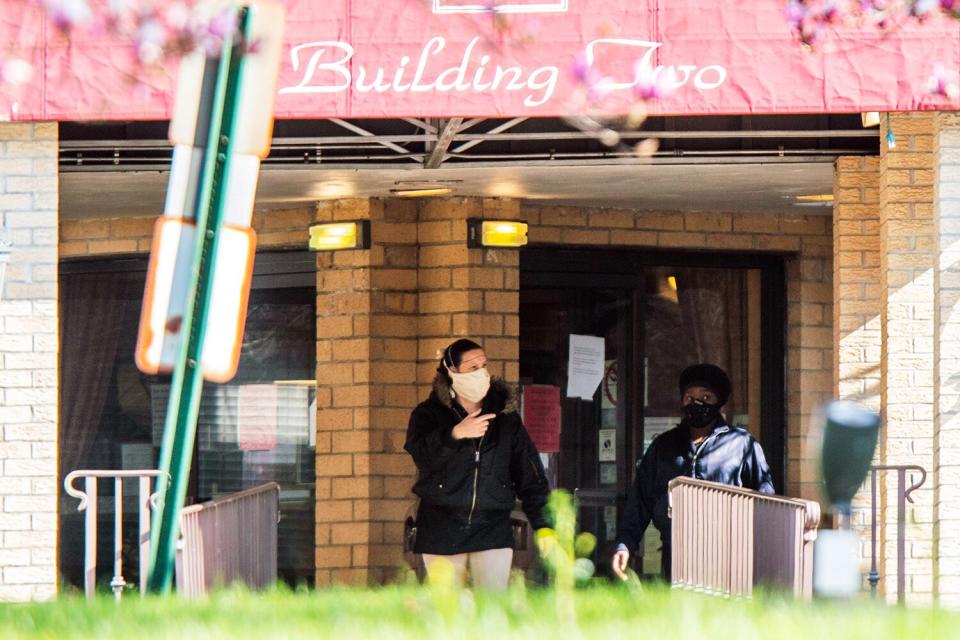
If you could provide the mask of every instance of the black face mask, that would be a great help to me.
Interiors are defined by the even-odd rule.
[[[682,407],[683,419],[681,424],[694,429],[706,427],[718,418],[720,414],[719,405],[712,405],[699,400],[694,401]]]

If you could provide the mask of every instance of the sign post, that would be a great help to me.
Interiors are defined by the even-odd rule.
[[[228,8],[235,32],[225,37],[218,56],[208,58],[198,51],[183,61],[177,99],[178,108],[171,123],[171,140],[178,145],[171,174],[165,213],[156,228],[137,350],[138,367],[152,373],[172,369],[173,374],[158,465],[170,481],[158,487],[157,509],[160,515],[152,521],[148,590],[166,594],[172,586],[177,537],[192,459],[203,378],[224,382],[233,377],[239,355],[255,238],[249,227],[259,161],[268,152],[272,126],[272,98],[282,43],[283,8],[270,3]],[[218,307],[230,307],[233,344],[223,344],[217,337],[225,328],[209,324]],[[247,274],[238,280],[233,300],[218,300],[217,291],[231,271]],[[161,318],[162,326],[157,330],[155,319]],[[178,166],[177,156],[187,159]]]

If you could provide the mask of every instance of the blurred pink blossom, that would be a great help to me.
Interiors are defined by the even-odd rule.
[[[66,31],[79,27],[84,27],[90,24],[93,18],[93,14],[86,0],[43,0],[43,5],[50,19],[57,28]]]
[[[576,56],[572,71],[574,77],[582,86],[586,91],[588,99],[592,102],[601,102],[609,93],[609,88],[610,80],[594,67],[588,63],[587,58],[585,53],[582,52]]]
[[[634,94],[639,100],[646,101],[665,97],[674,91],[677,85],[677,76],[673,66],[653,68],[647,63],[639,60],[635,65],[635,77],[637,81],[633,88]]]
[[[784,0],[784,18],[801,43],[812,46],[816,45],[823,35],[825,27],[846,22],[872,25],[881,30],[889,29],[901,23],[904,18],[924,21],[940,15],[960,20],[960,0]]]
[[[54,25],[64,33],[77,28],[84,28],[94,32],[114,33],[133,42],[134,55],[141,64],[151,66],[160,64],[168,57],[181,55],[200,47],[209,55],[216,55],[225,41],[232,41],[237,35],[236,14],[223,4],[209,0],[176,0],[166,3],[155,0],[106,0],[105,11],[94,13],[87,0],[31,0],[43,8]]]
[[[6,59],[0,59],[0,86],[7,87],[16,87],[24,85],[31,79],[33,72],[32,66],[27,62],[18,58],[8,58]]]
[[[927,81],[927,92],[931,95],[945,97],[949,99],[954,100],[960,97],[960,86],[956,83],[957,73],[949,74],[943,65],[938,63],[934,67],[933,72]],[[951,81],[951,74],[953,81]]]

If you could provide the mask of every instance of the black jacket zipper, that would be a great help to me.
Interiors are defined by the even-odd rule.
[[[467,522],[468,527],[472,524],[472,519],[476,506],[478,494],[478,486],[480,462],[480,451],[485,435],[479,439],[475,446],[474,465],[473,484],[471,504]],[[457,410],[451,407],[451,411],[458,417],[458,421],[462,421],[467,415],[461,416]]]

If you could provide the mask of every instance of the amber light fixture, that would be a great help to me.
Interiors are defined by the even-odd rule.
[[[528,225],[522,221],[468,219],[468,247],[474,248],[483,247],[518,248],[526,245],[528,241],[527,233]]]
[[[447,187],[423,187],[421,188],[394,189],[390,190],[393,196],[408,198],[427,197],[434,197],[448,195],[453,191]]]
[[[358,249],[370,249],[370,228],[368,220],[347,222],[315,224],[309,227],[309,240],[308,245],[311,250],[322,251]]]

